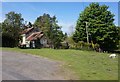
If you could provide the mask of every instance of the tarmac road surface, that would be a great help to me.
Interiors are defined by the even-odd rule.
[[[63,75],[59,74],[60,70],[60,62],[59,62],[45,58],[41,57],[34,56],[29,54],[25,54],[16,52],[8,51],[2,51],[2,80],[63,80],[65,79],[65,75]]]

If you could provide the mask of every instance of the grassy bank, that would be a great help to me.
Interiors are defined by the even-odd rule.
[[[3,48],[3,50],[7,50],[19,52],[34,54],[34,55],[46,57],[51,59],[61,61],[65,63],[63,66],[63,67],[73,71],[75,74],[76,75],[77,75],[80,80],[114,80],[118,79],[118,57],[114,59],[109,58],[109,54],[105,53],[99,53],[91,51],[72,50],[71,49],[65,50],[59,49],[61,50],[47,49],[27,49],[11,48]]]

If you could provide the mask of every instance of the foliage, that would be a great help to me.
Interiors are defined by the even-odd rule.
[[[0,35],[2,32],[2,23],[0,23]]]
[[[120,27],[116,27],[118,28],[118,35],[120,41]]]
[[[80,41],[76,43],[76,41],[75,43],[72,37],[73,36],[70,36],[66,38],[68,39],[66,41],[68,42],[69,46],[69,48],[73,49],[86,50],[93,50],[92,45],[90,42],[89,44],[83,41]]]
[[[6,18],[2,24],[2,46],[7,47],[13,47],[17,46],[20,38],[20,36],[19,32],[21,31],[21,27],[23,20],[24,19],[20,16],[22,15],[14,12],[8,12],[10,13],[6,14]]]
[[[56,48],[60,48],[61,43],[65,38],[65,36],[61,30],[61,28],[57,23],[56,16],[51,17],[49,14],[45,14],[44,12],[43,16],[39,16],[36,20],[34,24],[34,26],[36,26],[40,28],[44,33],[46,36],[48,40],[48,43],[51,44],[51,47]]]
[[[72,36],[70,36],[66,38],[67,43],[68,41],[69,47],[70,48],[72,49],[75,48],[75,45],[76,47],[74,40],[73,42]]]
[[[83,48],[84,44],[84,42],[83,41],[79,41],[78,43],[78,47],[79,45],[81,49]]]
[[[91,45],[91,43],[84,43],[84,46],[89,49]]]
[[[64,41],[65,42],[61,42],[61,49],[68,49],[69,47],[69,46],[68,42]]]
[[[2,23],[0,23],[0,47],[2,47]]]
[[[82,41],[80,41],[75,45],[77,45],[77,49],[84,50],[93,50],[92,45],[91,43],[87,43]]]
[[[31,22],[29,22],[28,25],[29,29],[30,28],[33,26]]]
[[[100,45],[96,43],[95,46],[95,48],[99,48],[100,46]]]
[[[12,47],[16,46],[15,43],[16,45],[15,41],[16,42],[14,37],[11,37],[13,36],[8,33],[2,33],[2,46],[7,47]]]
[[[118,49],[120,49],[120,27],[118,27],[119,32],[118,37],[119,35],[119,42]]]
[[[80,41],[88,42],[85,40],[87,40],[86,31],[86,22],[88,23],[87,26],[88,26],[89,38],[90,42],[92,42],[92,40],[95,45],[95,43],[99,44],[102,49],[105,50],[115,49],[117,44],[118,44],[118,31],[116,27],[113,22],[114,21],[114,17],[113,19],[114,15],[108,10],[109,7],[105,5],[101,5],[101,6],[97,3],[92,3],[87,7],[85,9],[80,15],[77,21],[76,28],[76,30],[74,34],[73,33],[73,38],[76,43]]]

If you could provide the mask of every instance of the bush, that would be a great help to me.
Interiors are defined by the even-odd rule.
[[[120,39],[119,42],[118,49],[120,49]]]
[[[2,34],[0,32],[0,47],[2,47]]]
[[[96,47],[94,48],[99,48],[100,46],[100,45],[96,43],[94,46]]]
[[[69,43],[69,48],[71,49],[75,49],[77,45],[75,44],[77,43]]]
[[[101,52],[102,51],[99,44],[96,43],[94,46],[94,50],[98,51],[96,52]]]
[[[78,47],[82,49],[84,45],[84,42],[83,41],[79,41],[77,45],[80,46]]]
[[[87,43],[83,41],[79,41],[78,43],[74,42],[75,41],[71,38],[73,37],[68,37],[67,42],[68,40],[69,47],[70,49],[74,49],[85,50],[93,50],[92,45],[92,43]]]
[[[68,42],[61,42],[61,49],[68,49],[69,47],[69,46]]]
[[[92,45],[91,43],[86,43],[82,41],[77,42],[79,43],[75,43],[75,42],[71,44],[69,44],[70,48],[73,49],[86,50],[93,50]]]
[[[10,35],[11,34],[6,33],[3,33],[2,36],[2,47],[15,47],[16,45],[16,40],[14,39],[15,38]]]
[[[82,49],[83,50],[93,50],[92,47],[91,43],[84,43],[84,45]]]

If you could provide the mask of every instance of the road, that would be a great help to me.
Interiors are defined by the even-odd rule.
[[[66,75],[60,73],[61,70],[60,65],[61,67],[61,63],[56,61],[41,57],[34,56],[29,54],[25,54],[16,52],[6,51],[2,51],[2,80],[65,80],[66,76]]]

